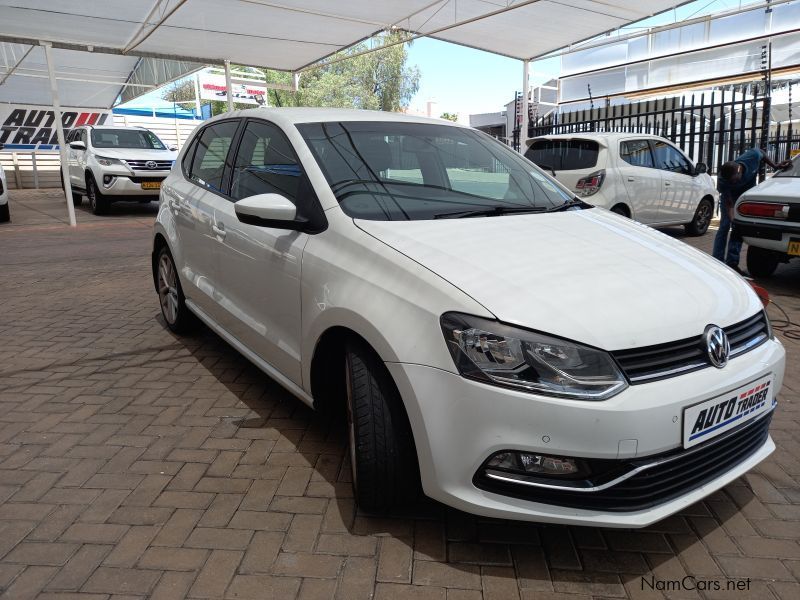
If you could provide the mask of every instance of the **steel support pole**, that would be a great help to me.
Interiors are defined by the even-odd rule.
[[[521,104],[522,111],[520,133],[520,152],[524,154],[526,149],[525,142],[528,138],[528,125],[529,103],[529,60],[523,60],[522,100]]]
[[[52,56],[52,45],[48,42],[41,42],[44,48],[51,90],[53,110],[59,148],[61,171],[62,178],[64,182],[64,189],[70,226],[76,227],[76,220],[69,174],[69,168],[66,143],[64,133],[57,81]]]
[[[196,116],[200,117],[202,113],[201,106],[200,94],[199,73],[195,73],[194,78],[195,105]]]
[[[230,63],[229,59],[224,61],[225,75],[226,88],[227,106],[227,112],[233,111],[232,82],[231,80]]]

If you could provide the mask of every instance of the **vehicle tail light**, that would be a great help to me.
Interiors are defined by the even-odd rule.
[[[575,187],[578,194],[585,197],[593,195],[599,190],[603,183],[606,175],[605,170],[599,170],[578,180]]]
[[[783,219],[785,220],[788,216],[790,205],[782,203],[756,202],[744,202],[738,206],[737,210],[741,216],[764,218]]]

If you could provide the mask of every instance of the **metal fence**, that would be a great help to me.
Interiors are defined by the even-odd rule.
[[[800,147],[800,132],[793,131],[791,122],[782,128],[780,124],[767,127],[770,111],[770,96],[764,94],[764,84],[753,84],[732,90],[718,90],[681,97],[675,97],[604,106],[535,118],[529,123],[528,137],[556,134],[595,132],[625,132],[665,137],[681,148],[693,161],[706,163],[711,173],[716,173],[722,163],[733,159],[749,147],[764,147],[773,160],[782,160],[790,157],[791,151]],[[514,133],[514,141],[519,144],[519,127]]]

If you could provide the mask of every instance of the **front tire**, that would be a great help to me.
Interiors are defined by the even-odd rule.
[[[684,225],[685,230],[688,235],[695,236],[702,236],[707,232],[713,215],[713,202],[707,199],[702,199],[698,206],[692,221]]]
[[[623,204],[619,204],[612,207],[610,211],[623,217],[630,218],[630,214],[629,214],[627,209]]]
[[[766,278],[773,275],[782,258],[781,254],[777,252],[759,247],[749,246],[747,252],[747,270],[751,276],[761,278]]]
[[[89,174],[86,181],[87,189],[87,195],[92,213],[96,215],[102,215],[107,214],[110,203],[106,197],[100,192],[93,176]]]
[[[8,201],[5,205],[0,205],[0,222],[10,222],[10,210]]]
[[[184,333],[190,331],[196,323],[196,319],[186,305],[176,266],[170,252],[166,247],[162,247],[157,257],[156,270],[156,283],[162,315],[168,327],[175,333]]]
[[[410,425],[399,394],[385,366],[375,353],[363,344],[353,342],[347,346],[346,361],[346,374],[348,434],[354,493],[359,507],[370,512],[383,512],[401,503],[415,500],[419,493],[419,479],[415,448]]]

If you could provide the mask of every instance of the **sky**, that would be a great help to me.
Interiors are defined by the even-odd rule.
[[[513,99],[515,91],[522,90],[522,62],[480,51],[432,39],[424,38],[413,41],[408,52],[408,64],[417,65],[421,72],[419,91],[410,104],[411,109],[425,113],[427,102],[435,100],[436,117],[443,112],[458,113],[460,121],[468,123],[468,114],[496,112],[504,109],[505,105]],[[637,28],[656,26],[720,11],[733,9],[759,0],[697,0],[679,8],[638,23]],[[560,60],[556,58],[532,63],[528,79],[533,87],[559,75]],[[635,28],[624,28],[626,33],[634,32]]]
[[[409,109],[425,113],[428,101],[435,101],[432,116],[438,116],[443,112],[458,113],[460,122],[467,123],[469,114],[500,112],[522,87],[522,62],[512,59],[428,38],[421,38],[413,42],[408,49],[408,65],[418,65],[421,73],[419,90],[410,103]],[[720,11],[734,9],[760,0],[696,0],[683,6],[640,22],[634,26],[622,29],[624,34],[644,28],[666,24]],[[531,63],[529,79],[531,85],[535,86],[559,75],[560,61],[557,57]],[[144,105],[160,99],[161,91],[157,90],[137,99],[135,104]]]

